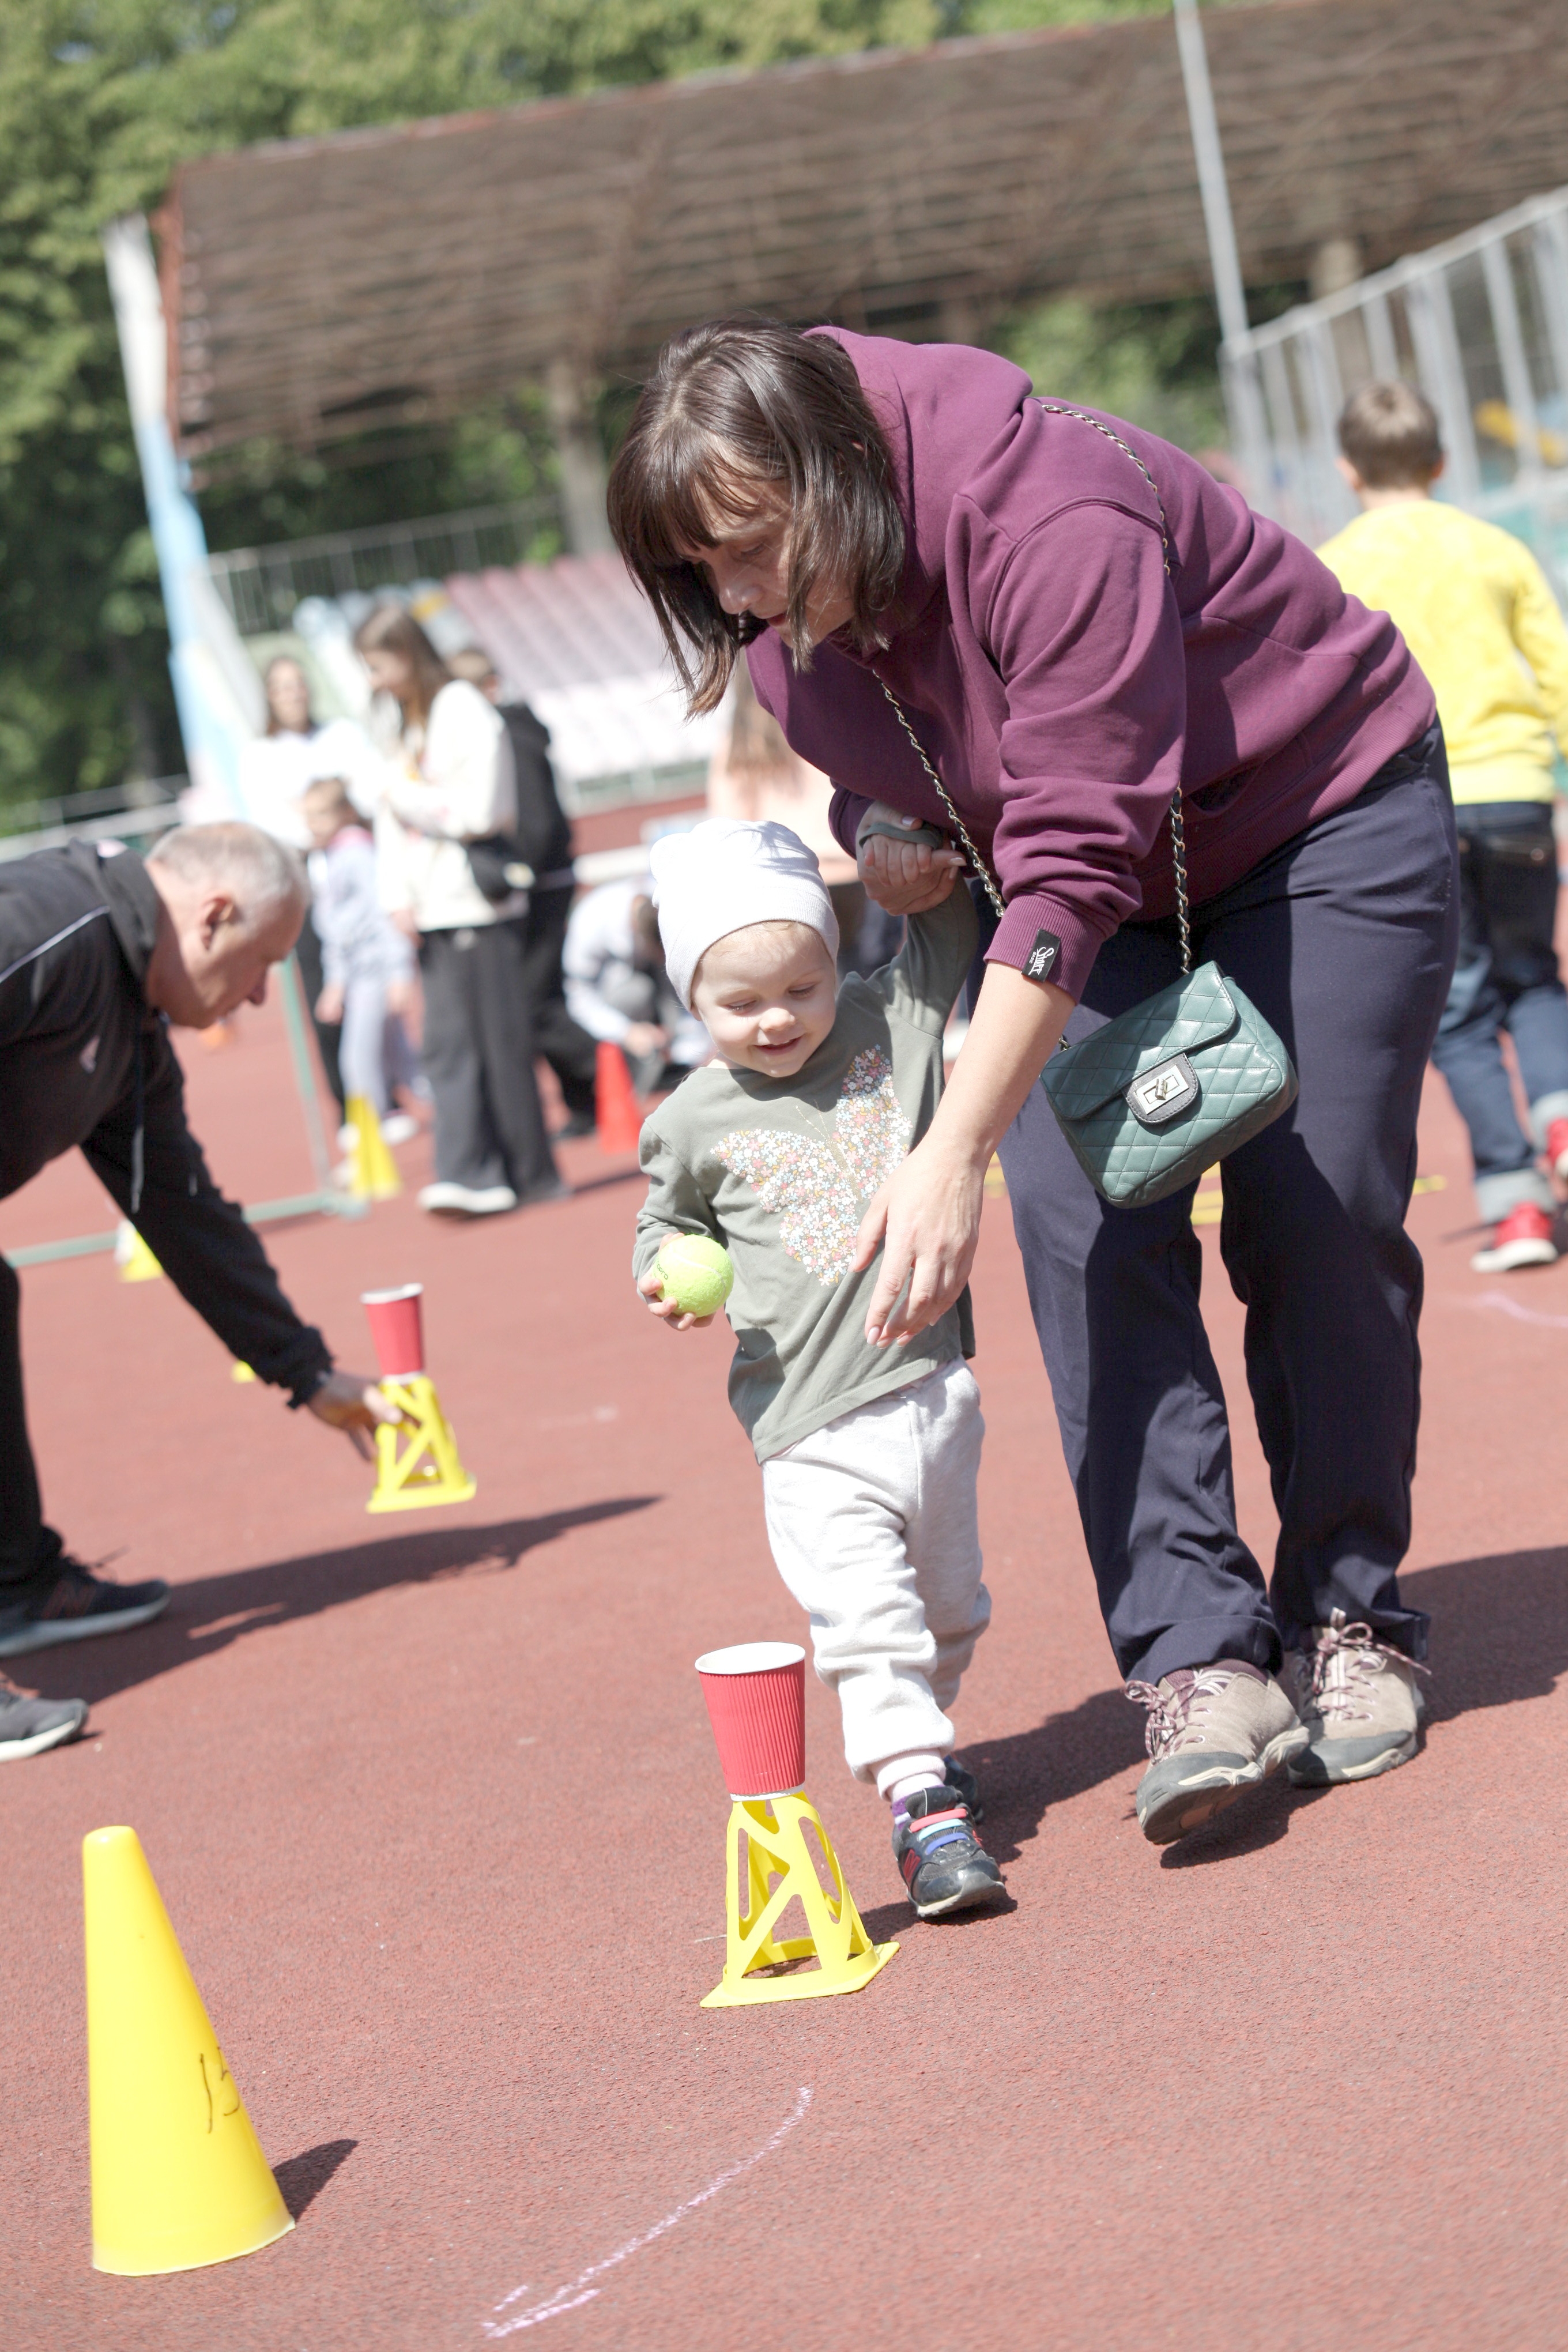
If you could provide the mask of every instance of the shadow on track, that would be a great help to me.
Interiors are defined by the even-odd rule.
[[[353,2139],[338,2139],[314,2147],[271,2168],[289,2212],[296,2223],[340,2167],[360,2144]]]
[[[1468,1713],[1549,1696],[1568,1667],[1568,1547],[1472,1559],[1412,1572],[1400,1580],[1403,1597],[1432,1616],[1432,1679],[1427,1690],[1427,1725],[1439,1725]],[[1071,1711],[1052,1717],[1034,1730],[962,1746],[962,1753],[982,1780],[986,1805],[984,1842],[1004,1867],[1035,1836],[1046,1811],[1124,1772],[1134,1777],[1143,1766],[1142,1714],[1115,1688],[1094,1694]],[[1292,1814],[1333,1792],[1293,1789],[1280,1773],[1268,1786],[1162,1853],[1163,1866],[1174,1869],[1242,1857],[1288,1835]]]
[[[200,1579],[176,1586],[167,1613],[143,1629],[107,1639],[46,1651],[27,1662],[47,1683],[46,1694],[81,1696],[92,1703],[223,1650],[245,1634],[316,1614],[392,1587],[509,1570],[527,1553],[579,1528],[642,1510],[659,1499],[648,1495],[603,1500],[535,1517],[460,1528],[426,1526],[363,1544]]]

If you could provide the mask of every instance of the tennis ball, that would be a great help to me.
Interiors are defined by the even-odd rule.
[[[676,1303],[682,1312],[700,1318],[714,1314],[728,1297],[734,1279],[734,1266],[726,1249],[707,1235],[670,1234],[658,1252],[655,1267],[661,1279],[663,1299]]]

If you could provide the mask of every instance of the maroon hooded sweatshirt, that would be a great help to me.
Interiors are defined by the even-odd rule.
[[[887,436],[908,540],[899,599],[881,623],[887,647],[863,659],[840,634],[816,648],[811,669],[797,676],[787,646],[770,630],[747,655],[757,693],[797,753],[834,779],[833,828],[848,851],[868,798],[952,830],[881,688],[896,693],[1000,887],[1006,908],[988,956],[1022,969],[1042,928],[1062,943],[1051,977],[1079,997],[1101,942],[1123,922],[1167,916],[1175,906],[1168,803],[1181,779],[1192,901],[1213,898],[1312,823],[1352,800],[1385,761],[1433,724],[1432,691],[1390,619],[1351,599],[1307,547],[1169,443],[1105,417],[1152,475],[1159,499],[1127,454],[1092,425],[1043,409],[1020,368],[963,345],[915,345],[836,330]]]

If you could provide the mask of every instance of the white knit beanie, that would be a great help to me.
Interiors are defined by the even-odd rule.
[[[816,855],[795,833],[780,823],[710,819],[688,831],[666,835],[652,844],[650,857],[656,907],[668,978],[681,1003],[689,1010],[692,977],[702,956],[719,939],[756,923],[785,920],[802,923],[817,931],[836,961],[839,943],[838,928]]]

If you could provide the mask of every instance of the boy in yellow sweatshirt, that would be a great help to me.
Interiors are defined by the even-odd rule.
[[[1568,751],[1568,631],[1539,564],[1512,535],[1431,498],[1443,461],[1436,415],[1420,393],[1403,382],[1371,383],[1351,399],[1339,420],[1340,466],[1363,512],[1317,551],[1350,594],[1392,616],[1433,686],[1447,743],[1459,845],[1461,904],[1458,961],[1433,1055],[1469,1129],[1480,1215],[1493,1228],[1489,1244],[1471,1260],[1476,1271],[1496,1272],[1555,1261],[1557,1202],[1547,1171],[1568,1180],[1568,1003],[1552,943],[1557,898],[1552,736]],[[1531,1133],[1521,1129],[1500,1043],[1509,1030],[1530,1106]]]

